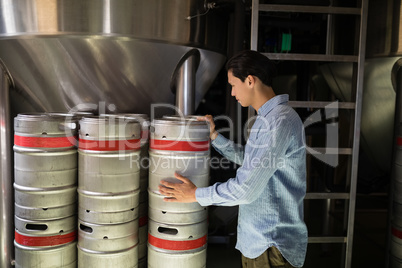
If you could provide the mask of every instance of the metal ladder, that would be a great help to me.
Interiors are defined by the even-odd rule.
[[[339,193],[323,192],[308,192],[305,199],[324,199],[329,200],[342,199],[346,201],[345,218],[346,236],[331,236],[309,237],[309,243],[341,243],[345,244],[344,257],[345,268],[351,268],[354,227],[356,196],[360,132],[362,105],[363,84],[365,55],[366,33],[368,6],[368,0],[362,0],[357,8],[328,6],[314,6],[296,5],[260,4],[260,0],[252,0],[251,15],[251,37],[250,50],[257,50],[260,12],[314,13],[327,15],[327,23],[326,54],[303,54],[281,53],[262,53],[272,60],[289,61],[309,61],[332,62],[349,62],[353,63],[354,71],[354,77],[352,85],[355,89],[353,102],[339,102],[337,108],[350,110],[353,120],[353,126],[351,136],[352,144],[352,148],[313,148],[318,152],[332,152],[350,156],[348,175],[347,180],[348,191]],[[357,16],[360,20],[358,35],[358,43],[356,47],[355,55],[335,55],[331,52],[333,40],[332,33],[332,20],[334,15],[346,15]],[[304,108],[321,109],[326,107],[332,103],[328,102],[305,101],[290,101],[289,104],[295,108]],[[252,107],[248,109],[249,118],[256,114]]]

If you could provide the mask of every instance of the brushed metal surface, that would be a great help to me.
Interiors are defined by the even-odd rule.
[[[364,85],[365,85],[362,103],[361,136],[361,147],[372,161],[374,165],[382,171],[389,172],[391,168],[392,146],[396,97],[395,90],[392,85],[391,76],[391,71],[394,64],[400,57],[384,57],[382,58],[375,58],[366,60],[365,66]],[[320,66],[322,73],[333,93],[342,101],[350,101],[351,92],[352,70],[352,64],[342,63],[332,63]]]
[[[173,105],[175,97],[170,88],[171,77],[180,59],[191,47],[129,39],[123,37],[109,38],[92,36],[82,37],[67,36],[63,37],[31,37],[8,40],[0,40],[0,55],[10,71],[16,84],[16,90],[12,95],[12,106],[17,112],[46,111],[69,111],[83,110],[105,112],[130,112],[150,114],[150,104],[155,103],[167,103]],[[206,50],[200,50],[201,58],[199,67],[196,74],[195,108],[196,108],[223,64],[225,57],[218,53]],[[176,112],[170,109],[170,114]]]
[[[205,15],[204,1],[190,0],[171,1],[161,0],[126,0],[114,1],[82,0],[59,1],[37,0],[33,1],[23,0],[14,1],[2,0],[0,4],[0,57],[8,67],[15,81],[16,90],[12,95],[12,105],[17,112],[36,111],[68,111],[72,109],[105,112],[133,112],[150,114],[150,104],[155,103],[165,103],[174,104],[175,97],[170,88],[171,79],[177,64],[184,55],[194,47],[200,51],[200,63],[196,75],[195,108],[199,104],[203,96],[224,63],[226,57],[221,53],[225,50],[227,25],[223,16],[216,14],[214,10]],[[161,115],[167,111],[160,111]]]
[[[64,112],[87,111],[97,113],[142,113],[159,117],[165,114],[172,114],[176,111],[171,108],[160,108],[156,111],[151,110],[151,104],[166,103],[174,106],[175,96],[170,88],[173,73],[181,58],[189,51],[195,48],[200,51],[200,62],[196,74],[195,108],[198,105],[224,63],[227,38],[227,10],[207,10],[204,1],[194,0],[67,0],[0,0],[0,57],[11,75],[13,87],[8,101],[8,86],[2,76],[2,119],[6,124],[1,127],[1,142],[2,155],[10,155],[10,139],[7,134],[12,132],[12,125],[8,120],[10,106],[12,113],[37,112]],[[12,258],[12,197],[7,193],[12,192],[12,181],[4,182],[10,178],[11,166],[10,157],[6,157],[2,164],[2,183],[5,190],[1,196],[2,213],[1,232],[1,266],[8,267]]]
[[[14,183],[10,179],[12,175],[12,165],[11,134],[10,129],[12,125],[10,115],[10,104],[9,100],[10,96],[10,81],[7,76],[7,71],[1,63],[0,66],[0,121],[2,122],[0,125],[0,148],[2,157],[0,162],[1,172],[1,187],[0,196],[1,200],[0,213],[1,213],[0,220],[0,233],[1,237],[0,242],[1,249],[0,260],[0,267],[11,267],[14,260],[13,240],[14,236],[13,227],[13,205],[14,201],[12,184]]]

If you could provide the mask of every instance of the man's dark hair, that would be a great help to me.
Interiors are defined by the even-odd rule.
[[[272,87],[273,78],[276,76],[277,72],[275,64],[268,58],[262,54],[256,51],[250,50],[245,50],[240,52],[235,55],[227,62],[226,67],[226,71],[232,71],[233,75],[238,78],[243,82],[244,82],[248,75],[257,76],[262,82],[264,84]]]

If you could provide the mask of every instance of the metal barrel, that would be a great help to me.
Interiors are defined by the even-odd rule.
[[[208,186],[209,182],[209,128],[206,122],[198,121],[193,118],[182,120],[175,118],[163,118],[153,120],[150,127],[149,174],[148,196],[149,204],[148,212],[149,216],[148,235],[148,267],[205,267],[206,261],[207,218],[208,214],[207,209],[196,203],[171,203],[163,201],[164,196],[160,195],[158,187],[161,180],[181,183],[173,176],[176,172],[188,178],[198,187]]]
[[[138,263],[138,225],[139,223],[138,218],[129,222],[114,224],[96,224],[85,222],[79,219],[78,238],[78,267],[119,267],[126,268],[137,267]]]
[[[150,123],[149,118],[147,114],[124,113],[123,113],[119,113],[121,114],[100,114],[100,117],[109,117],[128,119],[133,119],[139,122],[141,126],[141,145],[146,144],[149,142],[149,129]]]
[[[140,184],[140,169],[141,127],[140,123],[132,118],[120,116],[94,116],[92,117],[83,117],[80,122],[78,153],[79,158],[78,187],[78,215],[79,219],[78,252],[78,267],[138,267],[138,244]]]
[[[89,267],[104,268],[116,267],[127,268],[135,268],[140,267],[137,262],[138,258],[138,246],[134,246],[126,250],[109,253],[104,253],[98,254],[84,249],[78,246],[78,255],[79,263],[78,267],[82,267],[85,268]]]
[[[15,238],[14,242],[15,248],[15,266],[24,268],[31,267],[39,267],[43,268],[52,267],[67,267],[72,268],[77,266],[76,260],[77,260],[76,240],[77,236],[76,225],[77,220],[75,216],[68,217],[61,219],[36,221],[20,218],[15,215]]]
[[[149,178],[149,216],[152,220],[163,223],[172,224],[189,224],[204,221],[207,217],[207,210],[197,203],[190,203],[182,204],[163,202],[163,196],[159,194],[158,186],[161,180],[181,183],[174,177],[175,171],[188,178],[198,187],[203,187],[208,186],[209,180],[209,129],[207,123],[202,121],[188,120],[179,120],[162,118],[154,120],[151,125],[150,146],[149,157],[150,155]]]
[[[127,215],[132,215],[134,210],[138,209],[139,201],[140,177],[138,159],[139,161],[141,128],[138,121],[121,117],[85,117],[80,120],[79,141],[79,146],[78,150],[79,158],[78,186],[79,208],[80,219],[86,221],[97,223],[102,223],[111,222],[110,213],[114,213],[114,220],[110,223],[122,222],[135,219],[127,219]],[[103,215],[106,219],[101,219]]]
[[[155,119],[151,124],[150,130],[149,173],[149,189],[155,193],[159,193],[157,188],[161,179],[167,179],[176,182],[180,182],[174,178],[174,173],[177,172],[193,181],[198,187],[207,186],[209,181],[209,129],[206,122],[188,120],[184,121],[169,119]]]
[[[64,245],[56,246],[45,248],[43,247],[39,248],[29,247],[23,246],[17,243],[14,243],[15,247],[15,253],[16,259],[15,266],[16,268],[39,267],[46,268],[44,267],[77,268],[77,242],[71,242]]]
[[[139,221],[136,219],[129,222],[113,224],[97,224],[85,222],[79,219],[78,222],[79,226],[78,231],[78,246],[83,249],[96,253],[110,253],[129,249],[138,244],[138,227]]]
[[[76,141],[77,119],[72,115],[64,114],[28,113],[26,114],[19,114],[14,119],[14,164],[15,213],[18,217],[35,220],[62,218],[76,214],[76,202],[77,196],[76,192],[77,176],[77,156]]]
[[[52,219],[57,219],[66,217],[77,214],[76,201],[76,186],[69,186],[54,188],[40,188],[24,187],[14,183],[15,203],[15,215],[22,218],[35,220]]]
[[[153,220],[162,223],[183,225],[186,224],[190,224],[204,221],[208,216],[208,212],[206,207],[203,207],[196,202],[187,204],[171,202],[164,202],[164,196],[149,191],[149,217]]]
[[[78,121],[74,115],[58,113],[28,113],[17,115],[14,119],[14,163],[15,238],[14,242],[15,250],[15,267],[76,267],[77,263],[76,250],[76,240],[77,236],[76,225],[77,201],[77,136]]]
[[[189,225],[169,225],[156,222],[150,219],[149,222],[148,249],[148,267],[152,268],[161,267],[167,268],[174,267],[191,267],[197,268],[206,267],[207,225],[207,221]]]
[[[174,173],[177,172],[182,175],[189,178],[198,187],[203,187],[208,186],[209,180],[209,154],[197,153],[177,152],[171,151],[167,152],[150,150],[149,155],[149,183],[148,188],[155,193],[159,193],[158,187],[162,179],[174,182],[180,182],[174,177]]]
[[[79,205],[78,210],[78,217],[82,220],[94,223],[102,224],[123,223],[138,218],[139,214],[139,190],[129,192],[125,192],[113,194],[107,194],[88,192],[78,189],[78,200]]]

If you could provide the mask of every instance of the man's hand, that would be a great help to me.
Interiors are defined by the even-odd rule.
[[[212,115],[207,115],[203,116],[197,117],[197,120],[200,121],[204,121],[208,122],[210,130],[210,136],[211,140],[213,140],[218,136],[218,132],[215,129],[215,124]]]
[[[164,201],[169,202],[177,202],[188,203],[197,202],[195,194],[197,187],[187,178],[182,176],[177,173],[174,174],[176,178],[182,182],[180,183],[176,183],[168,182],[163,180],[160,182],[159,189],[160,193],[165,196]]]

